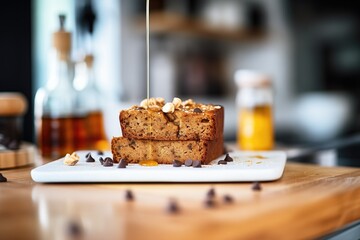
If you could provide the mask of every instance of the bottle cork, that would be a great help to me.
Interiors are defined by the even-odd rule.
[[[54,32],[52,37],[53,41],[53,46],[59,53],[59,58],[61,59],[65,59],[69,56],[71,49],[71,32],[69,32],[65,31],[64,25],[65,23],[65,15],[59,15],[60,28],[58,31]]]

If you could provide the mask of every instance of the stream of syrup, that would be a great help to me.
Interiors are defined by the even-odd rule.
[[[150,37],[149,39],[150,35],[149,33],[150,29],[149,9],[149,4],[150,0],[146,0],[146,65],[147,73],[146,71],[147,79],[147,98],[148,102],[150,98]],[[139,162],[139,165],[144,166],[156,166],[158,165],[157,161],[151,159],[147,159]],[[152,155],[152,140],[149,140],[148,148],[148,152],[147,156],[150,158]],[[151,122],[152,120],[150,117],[150,122],[149,127],[150,125],[150,131],[152,131],[152,126]]]

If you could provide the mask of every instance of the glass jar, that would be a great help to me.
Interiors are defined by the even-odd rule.
[[[273,101],[272,86],[270,78],[266,75],[258,72],[247,70],[238,70],[235,74],[235,81],[238,87],[238,91],[236,99],[238,114],[237,145],[243,150],[271,150],[274,145],[274,140],[273,117],[272,111],[273,107]]]
[[[86,131],[84,122],[86,118],[77,112],[76,105],[77,93],[73,86],[74,70],[74,65],[70,58],[71,48],[71,33],[64,30],[64,26],[65,16],[59,16],[60,24],[60,29],[53,34],[54,60],[54,68],[50,75],[46,86],[38,90],[35,96],[35,121],[38,145],[43,157],[56,158],[63,156],[67,153],[71,153],[76,150],[87,148]]]

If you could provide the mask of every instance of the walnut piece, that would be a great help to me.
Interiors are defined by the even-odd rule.
[[[165,100],[162,98],[152,98],[148,99],[141,100],[140,107],[143,107],[145,109],[149,109],[157,111],[160,111],[162,106],[164,105]]]
[[[160,97],[158,97],[157,99],[156,97],[156,102],[159,106],[163,106],[165,103],[165,99]]]
[[[181,106],[182,102],[182,100],[180,98],[174,97],[172,102],[174,105],[175,109],[177,109]]]
[[[77,154],[78,153],[74,152],[70,155],[69,153],[67,154],[66,155],[64,159],[64,164],[71,166],[77,165],[75,164],[78,162],[80,158]]]
[[[162,111],[165,113],[173,113],[175,111],[175,107],[173,103],[167,103],[162,107]]]
[[[187,106],[191,106],[195,105],[195,103],[192,99],[189,99],[183,102],[182,101],[182,105],[185,107]]]
[[[148,99],[145,99],[141,101],[140,106],[141,107],[145,108],[146,110],[148,107]]]

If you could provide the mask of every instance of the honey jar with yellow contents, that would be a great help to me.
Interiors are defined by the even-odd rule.
[[[273,149],[274,143],[274,137],[273,116],[272,112],[273,108],[273,100],[272,83],[270,77],[265,74],[259,72],[247,70],[238,70],[235,74],[235,81],[238,87],[238,91],[236,101],[238,112],[238,116],[237,143],[240,149],[253,151],[256,150],[269,150]]]

